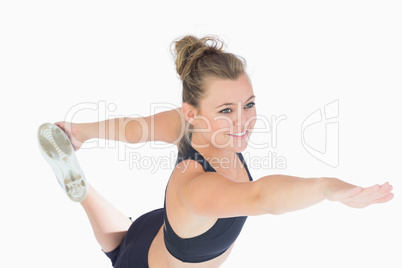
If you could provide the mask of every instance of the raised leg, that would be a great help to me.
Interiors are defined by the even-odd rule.
[[[131,224],[131,221],[116,209],[93,188],[88,184],[76,158],[73,147],[67,135],[56,124],[45,123],[38,128],[38,141],[41,152],[52,168],[61,186],[71,200],[81,203],[88,217],[93,229],[95,236],[103,250],[106,252],[112,251],[120,245],[127,231]]]
[[[132,222],[111,204],[90,185],[88,195],[85,200],[81,202],[81,204],[87,215],[93,230],[95,236],[97,240],[104,252],[110,252],[119,246]]]

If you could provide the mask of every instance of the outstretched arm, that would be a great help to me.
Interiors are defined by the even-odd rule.
[[[262,200],[262,207],[267,209],[267,212],[273,214],[280,214],[305,208],[325,200],[340,202],[350,207],[357,208],[362,208],[377,203],[383,203],[389,201],[393,198],[392,187],[388,182],[382,185],[376,185],[366,188],[356,186],[335,178],[301,178],[283,175],[273,175],[264,177],[259,180],[260,186],[260,200]]]
[[[85,141],[93,138],[115,140],[130,143],[136,143],[152,141],[163,141],[168,143],[177,144],[180,140],[184,133],[183,125],[184,127],[184,118],[182,115],[181,108],[178,108],[162,112],[146,117],[131,117],[111,119],[104,121],[89,123],[81,123],[59,122],[55,123],[66,132],[72,142],[75,150],[78,150]]]
[[[389,201],[393,198],[392,187],[388,182],[382,185],[376,185],[366,188],[356,186],[335,178],[303,178],[284,175],[274,175],[266,176],[252,182],[235,182],[215,172],[207,172],[199,176],[185,179],[179,190],[179,195],[184,205],[196,214],[212,217],[223,217],[246,216],[269,214],[277,215],[306,208],[324,200],[337,201],[354,208],[362,208],[377,203],[383,203]]]

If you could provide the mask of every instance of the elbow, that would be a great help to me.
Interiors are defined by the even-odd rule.
[[[283,211],[275,209],[269,208],[265,208],[264,213],[261,214],[275,215],[274,216],[282,215],[286,213],[286,211]]]
[[[285,213],[286,213],[286,211],[279,209],[278,206],[276,206],[267,200],[266,196],[258,195],[257,199],[257,203],[258,211],[256,214],[259,215],[267,215],[265,214],[274,215],[281,215]]]
[[[287,212],[279,208],[281,207],[277,205],[272,197],[272,193],[270,193],[266,191],[264,191],[264,188],[260,186],[261,180],[256,180],[255,183],[257,187],[256,188],[255,195],[254,195],[256,203],[257,211],[256,215],[267,215],[265,214],[274,215],[281,215]]]
[[[268,214],[276,216],[285,214],[287,212],[285,211],[275,210],[271,210],[269,214],[268,212]]]
[[[264,209],[264,214],[275,215],[273,216],[281,215],[286,213],[286,211],[279,209],[274,206],[267,204],[266,204],[263,209]]]

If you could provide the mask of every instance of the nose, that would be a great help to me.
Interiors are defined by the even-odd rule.
[[[238,106],[236,116],[234,119],[234,126],[236,126],[237,127],[239,131],[244,130],[244,126],[246,123],[248,119],[246,114],[244,110],[242,109],[242,105],[239,101],[238,104]]]

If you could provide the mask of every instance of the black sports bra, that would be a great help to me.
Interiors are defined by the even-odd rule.
[[[165,194],[164,217],[165,228],[164,229],[164,238],[165,246],[172,256],[184,262],[197,263],[207,261],[217,257],[224,253],[235,241],[240,233],[247,218],[246,216],[241,217],[223,218],[219,218],[215,224],[208,230],[204,233],[198,236],[190,238],[181,238],[175,233],[168,221],[166,210],[166,192]],[[214,168],[208,163],[202,155],[191,146],[188,146],[182,156],[179,152],[176,165],[187,159],[193,159],[202,165],[205,171],[210,172],[216,172]],[[250,181],[253,181],[243,157],[241,153],[236,153],[246,169]]]

